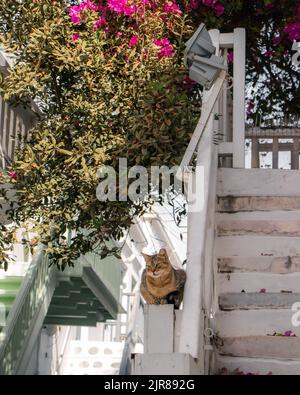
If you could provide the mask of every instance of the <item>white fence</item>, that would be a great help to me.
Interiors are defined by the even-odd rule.
[[[32,127],[34,120],[34,114],[31,110],[23,108],[22,106],[13,107],[6,102],[0,96],[0,168],[4,169],[11,164],[15,156],[16,149],[19,149],[26,140],[28,131]]]

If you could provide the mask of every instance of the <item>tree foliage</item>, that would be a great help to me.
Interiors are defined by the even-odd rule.
[[[199,116],[200,88],[187,78],[187,71],[182,62],[184,45],[201,21],[209,28],[219,28],[226,32],[238,27],[247,28],[247,70],[250,117],[259,112],[266,116],[275,112],[299,112],[299,71],[292,64],[292,39],[297,38],[300,10],[296,1],[193,0],[189,1],[115,0],[100,1],[0,0],[0,42],[4,48],[16,54],[16,63],[1,84],[1,92],[10,103],[29,105],[28,99],[34,99],[40,109],[36,123],[30,133],[30,139],[20,152],[10,172],[2,175],[2,183],[11,183],[18,192],[18,205],[10,212],[17,226],[30,221],[39,239],[47,245],[47,251],[62,268],[73,262],[81,254],[100,247],[103,255],[109,251],[108,240],[119,239],[129,227],[135,215],[141,214],[150,202],[99,202],[95,192],[98,184],[97,171],[102,164],[117,167],[119,158],[127,158],[129,167],[137,164],[145,166],[179,164]],[[3,250],[13,232],[2,225],[0,235]],[[75,235],[69,245],[64,239],[65,230],[73,230]]]

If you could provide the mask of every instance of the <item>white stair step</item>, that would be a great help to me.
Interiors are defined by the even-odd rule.
[[[252,196],[250,197],[227,196],[223,197],[218,197],[218,206],[217,210],[220,212],[228,212],[232,213],[237,212],[250,212],[252,211],[271,212],[274,210],[279,210],[288,212],[300,209],[300,197],[270,197]]]
[[[246,336],[244,337],[228,337],[222,339],[222,344],[218,348],[219,353],[223,355],[254,358],[296,359],[300,359],[300,338],[296,337],[266,336]]]
[[[279,236],[300,237],[300,221],[286,222],[288,221],[234,221],[230,221],[220,222],[217,229],[218,231],[218,236],[253,235],[262,235]]]
[[[274,332],[279,333],[284,333],[287,331],[292,330],[299,338],[300,334],[300,326],[298,327],[293,326],[292,319],[295,314],[294,311],[286,309],[280,309],[276,310],[236,310],[228,312],[224,311],[218,311],[216,314],[216,329],[220,338],[227,337],[254,336],[263,336],[272,335]]]
[[[267,221],[300,221],[300,210],[288,211],[276,210],[268,212],[254,211],[239,212],[231,213],[217,213],[216,217],[218,222],[223,221],[239,220],[242,221],[255,221],[260,220]]]
[[[240,257],[222,258],[218,258],[218,268],[219,272],[227,273],[250,272],[264,272],[281,274],[285,274],[297,272],[300,272],[300,257],[292,257],[288,256],[286,257]]]
[[[300,256],[300,237],[290,237],[268,236],[224,236],[222,237],[218,237],[216,241],[216,251],[217,257],[224,257],[241,256],[245,257],[256,256],[279,256],[283,257],[290,256]]]
[[[270,373],[274,375],[300,375],[300,360],[290,361],[266,359],[245,358],[235,357],[221,356],[217,356],[217,366],[216,373],[220,372],[225,367],[230,373],[238,369],[246,374],[253,374],[266,375]]]
[[[269,293],[281,293],[282,291],[287,292],[300,293],[300,273],[299,273],[284,274],[286,275],[267,273],[246,273],[218,274],[217,279],[217,284],[219,293],[241,293],[243,290],[247,293],[257,293],[264,289]]]
[[[239,235],[252,235],[289,236],[300,236],[300,211],[289,212],[279,211],[272,212],[252,212],[229,214],[217,214],[218,235],[222,236]]]
[[[225,294],[221,294],[219,297],[219,303],[220,309],[228,311],[233,310],[265,309],[289,309],[296,303],[300,302],[300,293],[289,294],[267,293],[229,293]]]
[[[218,179],[217,192],[218,196],[264,196],[299,197],[300,173],[298,170],[281,170],[241,169],[219,169],[218,174]]]

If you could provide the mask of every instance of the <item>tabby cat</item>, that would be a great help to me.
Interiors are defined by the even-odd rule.
[[[186,274],[184,270],[175,270],[171,265],[166,249],[161,249],[158,254],[152,256],[144,254],[143,255],[146,262],[146,267],[142,274],[141,285],[140,289],[143,297],[148,304],[153,304],[157,305],[164,304],[174,304],[175,309],[179,308],[183,298],[183,294],[186,278]]]

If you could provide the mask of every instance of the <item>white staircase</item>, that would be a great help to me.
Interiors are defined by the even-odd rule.
[[[292,325],[292,318],[295,313],[292,309],[293,304],[300,301],[300,172],[287,170],[256,170],[223,169],[218,172],[218,203],[216,217],[217,234],[215,241],[215,254],[217,269],[216,287],[219,307],[216,316],[215,328],[217,336],[216,347],[217,361],[215,373],[228,374],[300,374],[300,326],[296,327]]]

